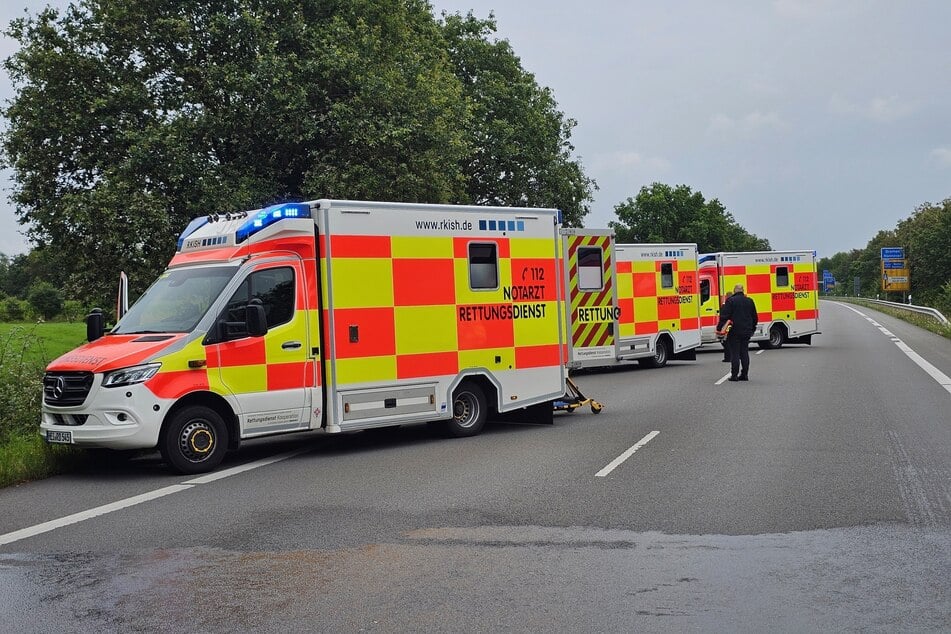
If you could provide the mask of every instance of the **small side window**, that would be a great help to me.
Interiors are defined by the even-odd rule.
[[[711,296],[710,289],[710,279],[700,279],[700,304],[704,304],[709,300]]]
[[[782,266],[776,268],[776,287],[789,287],[789,274],[788,267]]]
[[[598,247],[579,247],[578,252],[578,289],[588,291],[601,290],[603,286],[602,250]]]
[[[674,284],[673,267],[673,263],[661,263],[661,288],[668,289],[673,288]]]
[[[470,289],[475,290],[493,290],[498,288],[499,281],[497,247],[496,243],[469,243],[468,250]]]

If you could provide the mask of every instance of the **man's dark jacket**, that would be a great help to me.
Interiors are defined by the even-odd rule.
[[[757,310],[753,300],[742,293],[736,293],[727,299],[720,311],[720,317],[717,330],[721,332],[727,321],[732,319],[731,334],[747,337],[752,335],[758,322]]]

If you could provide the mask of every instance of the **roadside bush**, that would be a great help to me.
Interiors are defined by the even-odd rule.
[[[62,317],[68,322],[83,321],[88,312],[80,301],[76,300],[66,300],[63,305],[63,309],[61,313]]]
[[[8,297],[3,301],[4,321],[12,322],[21,321],[25,319],[27,311],[27,306],[25,302],[14,297]]]
[[[28,297],[28,301],[30,305],[39,316],[46,320],[51,320],[62,312],[64,300],[61,291],[48,282],[43,281],[35,283],[29,292]]]
[[[935,299],[935,308],[941,312],[947,318],[951,319],[951,280],[943,285]]]
[[[36,337],[35,328],[16,327],[0,341],[0,440],[16,433],[37,432],[44,367],[28,356],[27,352],[36,345],[35,341]]]

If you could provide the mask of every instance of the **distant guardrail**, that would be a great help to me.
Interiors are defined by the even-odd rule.
[[[951,325],[951,323],[941,312],[934,308],[881,300],[867,299],[862,298],[866,301],[872,304],[884,305],[893,308],[930,316],[945,325]]]

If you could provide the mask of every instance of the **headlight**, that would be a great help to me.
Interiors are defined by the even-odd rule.
[[[143,382],[153,377],[161,367],[160,363],[150,364],[130,367],[110,372],[105,375],[103,381],[103,387],[119,387]]]

